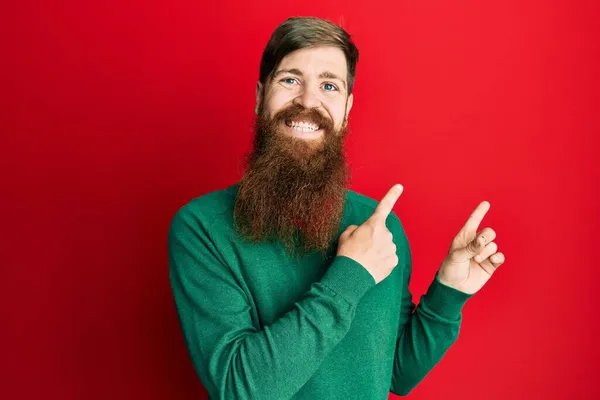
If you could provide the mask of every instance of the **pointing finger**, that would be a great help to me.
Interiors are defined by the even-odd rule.
[[[486,214],[489,210],[491,206],[489,202],[483,200],[477,207],[470,216],[463,227],[461,231],[468,232],[476,232],[481,222]]]
[[[379,203],[376,208],[369,220],[375,223],[384,223],[389,215],[391,213],[396,202],[402,193],[403,191],[403,187],[401,184],[397,184],[392,187]]]

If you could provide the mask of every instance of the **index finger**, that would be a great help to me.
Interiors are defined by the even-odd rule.
[[[375,210],[369,220],[380,223],[384,223],[387,218],[392,211],[393,207],[403,191],[403,186],[400,184],[395,184],[381,200],[378,204]]]
[[[466,222],[462,230],[468,232],[476,232],[485,215],[489,210],[491,206],[489,202],[483,200],[472,213]]]

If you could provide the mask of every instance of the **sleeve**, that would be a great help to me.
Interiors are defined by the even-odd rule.
[[[436,276],[425,294],[421,298],[419,305],[415,307],[408,287],[412,269],[412,260],[409,243],[399,219],[393,212],[389,227],[393,234],[397,246],[399,260],[404,271],[400,321],[393,366],[393,370],[390,391],[395,394],[406,395],[422,380],[441,359],[449,348],[457,339],[459,332],[461,320],[461,311],[466,301],[472,296],[442,284]]]
[[[295,303],[293,308],[273,323],[259,330],[252,324],[248,299],[215,246],[209,231],[184,207],[175,215],[169,231],[168,244],[170,282],[180,323],[186,344],[196,371],[212,399],[282,399],[292,397],[314,374],[323,360],[348,332],[359,302],[366,292],[375,285],[375,280],[360,264],[349,258],[341,256],[336,257],[321,280],[312,284],[308,291]]]

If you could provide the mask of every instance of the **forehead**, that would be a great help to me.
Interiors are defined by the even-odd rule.
[[[324,71],[328,71],[333,73],[347,81],[347,65],[345,56],[342,50],[336,47],[328,46],[313,47],[303,48],[292,52],[283,58],[276,71],[284,69],[286,70],[294,68],[300,70],[303,74],[310,75],[318,75]]]

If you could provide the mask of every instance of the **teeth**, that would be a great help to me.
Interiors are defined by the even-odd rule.
[[[292,121],[291,124],[292,129],[302,132],[311,132],[315,131],[319,129],[318,125],[306,122],[300,122]]]
[[[291,128],[295,131],[304,133],[308,133],[316,131],[315,129],[303,128],[295,126],[294,126]]]

